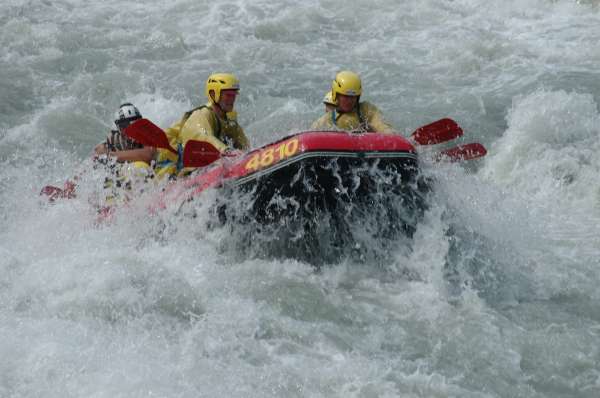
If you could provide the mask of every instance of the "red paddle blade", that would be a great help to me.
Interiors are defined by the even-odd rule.
[[[471,144],[460,145],[456,147],[442,151],[437,155],[436,159],[440,160],[444,158],[447,158],[452,161],[457,161],[470,160],[482,157],[486,155],[487,151],[483,145],[479,143],[469,143]]]
[[[125,134],[130,138],[145,146],[167,149],[174,153],[178,152],[172,148],[164,131],[149,120],[144,118],[135,121],[124,129]]]
[[[75,183],[70,181],[66,181],[62,189],[58,187],[49,185],[43,187],[40,193],[41,197],[43,195],[48,196],[48,200],[53,203],[57,199],[65,198],[66,199],[71,199],[76,197],[75,191],[76,187]]]
[[[57,187],[48,185],[48,186],[43,187],[40,193],[40,195],[44,195],[48,196],[48,201],[53,202],[57,199],[63,196],[63,189]]]
[[[191,140],[186,143],[183,155],[183,167],[203,167],[212,163],[221,157],[221,154],[216,147],[209,143],[202,141]]]
[[[414,131],[411,136],[415,142],[421,145],[430,145],[445,142],[460,137],[463,133],[463,132],[459,125],[453,120],[448,118],[444,118],[430,124],[421,127]]]

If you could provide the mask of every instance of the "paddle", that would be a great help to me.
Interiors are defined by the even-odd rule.
[[[57,199],[64,198],[71,199],[76,197],[75,191],[76,187],[75,183],[71,181],[67,181],[62,189],[58,187],[50,185],[44,186],[40,192],[40,196],[44,195],[48,196],[48,201],[53,202]]]
[[[222,154],[213,145],[207,142],[191,140],[186,143],[183,155],[183,166],[186,167],[195,167],[194,168],[207,166],[220,158]]]
[[[147,119],[140,119],[127,126],[124,130],[126,135],[143,145],[166,149],[178,155],[178,152],[171,147],[164,131],[153,123]],[[203,167],[213,162],[221,157],[221,152],[213,145],[207,142],[191,140],[186,143],[182,158],[183,167]]]
[[[147,146],[165,149],[177,154],[176,150],[172,148],[164,131],[147,119],[143,118],[132,123],[124,129],[125,134],[132,139],[145,146]]]
[[[420,127],[411,134],[412,139],[417,143],[421,145],[432,145],[448,141],[462,136],[463,131],[457,123],[453,120],[448,118],[444,118],[427,125]]]
[[[471,160],[479,158],[486,155],[487,151],[483,145],[479,143],[471,143],[469,144],[459,145],[455,147],[450,149],[444,150],[438,153],[435,158],[437,160],[441,160],[445,158],[449,159],[451,161],[456,161]]]
[[[44,186],[40,192],[40,196],[44,195],[48,196],[48,201],[53,202],[57,199],[63,197],[63,190],[60,188],[55,186],[49,185],[45,186]]]
[[[412,139],[417,143],[421,145],[430,145],[442,143],[459,137],[463,135],[463,129],[453,120],[448,118],[444,118],[417,129],[411,135]],[[459,145],[453,148],[441,151],[436,155],[435,159],[439,160],[446,158],[452,161],[472,160],[486,155],[487,151],[483,145],[479,143],[469,143],[471,144]]]

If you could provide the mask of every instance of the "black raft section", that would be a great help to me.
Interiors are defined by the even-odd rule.
[[[318,265],[340,262],[345,259],[362,262],[385,261],[398,245],[411,238],[426,206],[425,199],[429,187],[420,176],[416,154],[409,152],[379,152],[375,153],[337,152],[309,152],[297,156],[271,168],[228,183],[223,188],[216,209],[222,226],[230,230],[222,247],[243,257],[278,258],[292,258]]]

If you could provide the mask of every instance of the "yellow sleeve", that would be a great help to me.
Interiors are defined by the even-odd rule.
[[[332,123],[331,118],[332,117],[330,112],[327,112],[322,116],[314,122],[313,122],[311,126],[311,130],[326,130],[331,129],[334,127]]]
[[[225,120],[220,119],[221,127],[221,135],[228,139],[228,144],[239,150],[246,150],[250,148],[250,143],[242,128],[237,121],[237,112],[233,111],[228,112]]]
[[[232,138],[234,142],[234,147],[237,149],[242,150],[246,150],[250,148],[249,140],[248,139],[243,130],[241,126],[237,125],[233,132],[232,137]]]
[[[178,145],[179,135],[181,130],[182,124],[182,119],[173,124],[164,131],[172,148],[176,150]],[[158,168],[162,168],[161,163],[168,161],[173,162],[177,162],[177,155],[166,149],[161,148],[157,148],[155,159],[158,165]]]
[[[368,125],[376,132],[387,133],[393,133],[395,130],[393,126],[386,122],[381,112],[373,105],[367,102],[361,104],[365,109],[361,112],[366,116]]]
[[[208,108],[203,108],[192,113],[183,126],[179,135],[179,141],[184,147],[188,140],[195,140],[207,142],[215,146],[218,150],[222,152],[226,150],[227,146],[215,137],[215,132],[217,129],[217,123],[216,116]]]
[[[175,149],[177,148],[177,145],[180,132],[181,132],[183,118],[179,120],[166,129],[165,130],[166,135],[171,146]]]

